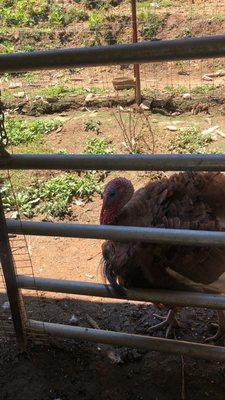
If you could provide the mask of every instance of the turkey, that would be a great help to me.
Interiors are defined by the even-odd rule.
[[[125,178],[119,177],[112,180],[104,187],[103,202],[100,217],[100,224],[148,227],[221,231],[225,231],[225,176],[221,173],[203,173],[189,172],[174,174],[170,177],[155,181],[151,181],[144,187],[135,192],[131,182]],[[225,247],[203,247],[168,244],[135,242],[116,242],[108,240],[103,243],[102,250],[105,276],[114,289],[123,296],[125,292],[123,288],[152,288],[197,291],[213,293],[225,293]],[[166,320],[149,329],[168,325],[167,337],[173,325],[177,325],[176,314],[176,307],[170,309]],[[216,339],[225,333],[225,317],[222,311],[218,311],[219,328],[215,336],[209,339]]]

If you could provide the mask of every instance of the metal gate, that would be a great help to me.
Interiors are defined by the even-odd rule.
[[[46,291],[106,297],[113,297],[105,285],[71,281],[32,277],[23,275],[16,275],[9,239],[9,234],[20,234],[105,239],[111,239],[120,241],[137,240],[149,242],[171,243],[184,245],[209,246],[225,246],[225,232],[198,231],[169,229],[104,226],[25,221],[5,220],[2,204],[0,204],[0,257],[17,340],[21,350],[26,347],[27,332],[46,333],[51,336],[86,339],[90,341],[132,347],[142,348],[186,355],[208,359],[225,360],[225,348],[221,347],[153,337],[50,323],[28,319],[24,311],[20,289]],[[0,56],[0,72],[10,72],[69,67],[135,63],[221,57],[225,57],[225,35],[220,36],[206,37],[111,46],[47,51],[28,53],[9,54]],[[160,170],[167,171],[225,171],[225,155],[80,155],[50,155],[42,154],[36,155],[10,154],[2,152],[0,162],[0,170],[19,169],[121,170],[146,171]],[[225,309],[225,296],[209,294],[153,290],[144,291],[128,290],[127,295],[129,300],[150,301],[173,305],[203,307],[217,309]]]

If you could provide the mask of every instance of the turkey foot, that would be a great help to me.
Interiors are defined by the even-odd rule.
[[[205,339],[204,341],[205,343],[209,342],[216,341],[223,339],[225,345],[225,318],[224,311],[220,310],[217,311],[218,317],[218,324],[213,324],[215,327],[215,325],[219,327],[218,328],[216,334],[212,336]]]
[[[158,318],[163,320],[163,321],[149,328],[148,327],[148,332],[152,332],[153,330],[165,327],[167,327],[166,330],[166,334],[165,336],[167,339],[172,332],[174,328],[182,326],[180,322],[178,321],[176,317],[177,309],[175,308],[172,309],[170,309],[166,317],[161,316],[156,314],[153,314]]]

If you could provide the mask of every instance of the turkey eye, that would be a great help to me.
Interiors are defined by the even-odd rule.
[[[111,199],[115,197],[116,193],[115,191],[111,191],[109,194],[109,198]]]

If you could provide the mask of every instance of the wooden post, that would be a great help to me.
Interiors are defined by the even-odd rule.
[[[138,105],[141,103],[141,94],[140,75],[140,65],[138,64],[134,64],[134,68],[135,86],[135,100]],[[136,0],[131,0],[132,21],[132,37],[133,43],[137,43],[138,42],[137,25],[137,17],[136,4]]]
[[[10,305],[13,323],[17,341],[19,347],[21,351],[25,351],[26,347],[26,341],[25,318],[25,311],[22,296],[20,290],[18,289],[16,277],[15,267],[9,240],[6,223],[1,194],[0,196],[0,259],[7,290],[7,293]]]

